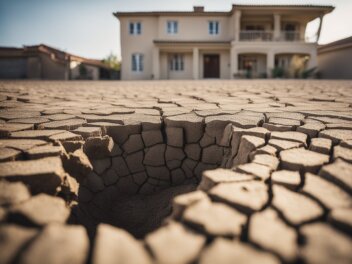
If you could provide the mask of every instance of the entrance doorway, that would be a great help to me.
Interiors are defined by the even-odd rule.
[[[267,74],[267,70],[266,55],[264,54],[258,54],[252,53],[254,54],[240,54],[238,58],[239,74],[246,78],[265,78]]]
[[[218,54],[207,54],[203,56],[204,66],[204,78],[220,78],[220,58]]]

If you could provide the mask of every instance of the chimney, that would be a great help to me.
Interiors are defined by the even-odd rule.
[[[204,6],[195,6],[193,7],[194,11],[195,12],[204,12]]]

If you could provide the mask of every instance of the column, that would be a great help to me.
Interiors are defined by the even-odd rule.
[[[154,47],[153,50],[153,79],[156,80],[160,79],[160,52],[158,47]]]
[[[238,53],[235,49],[235,47],[232,47],[230,53],[231,62],[230,75],[230,79],[234,79],[238,73]]]
[[[312,68],[317,67],[317,51],[315,47],[310,53],[309,55],[310,55],[309,61],[307,67],[307,69],[311,69]]]
[[[273,51],[269,51],[267,54],[267,75],[268,77],[272,77],[272,70],[274,69],[275,63],[275,55]]]
[[[274,31],[273,38],[275,41],[279,41],[281,36],[281,16],[278,14],[274,14]]]
[[[323,15],[320,16],[319,29],[318,27],[316,42],[320,41],[319,40],[322,26],[323,19]]]
[[[193,47],[193,79],[195,80],[199,79],[199,49],[195,47],[194,49]]]
[[[241,11],[237,10],[236,9],[234,16],[235,14],[235,41],[239,41],[240,39],[241,23]]]

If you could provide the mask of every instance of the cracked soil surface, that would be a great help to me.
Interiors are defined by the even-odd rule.
[[[172,264],[193,263],[352,263],[352,83],[347,81],[314,81],[269,80],[263,81],[73,82],[0,82],[0,263],[78,263],[168,263]]]

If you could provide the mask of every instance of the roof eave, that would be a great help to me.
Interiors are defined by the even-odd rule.
[[[123,17],[140,16],[181,16],[179,15],[186,16],[219,16],[219,15],[223,16],[227,16],[231,15],[231,11],[224,12],[220,11],[206,11],[202,12],[184,11],[152,11],[148,12],[114,12],[113,15],[117,18]]]
[[[295,9],[302,9],[322,11],[325,14],[332,12],[336,7],[329,5],[243,5],[233,4],[231,11],[205,11],[201,12],[187,11],[140,11],[114,12],[113,15],[117,18],[123,17],[138,16],[155,16],[172,15],[195,16],[209,16],[220,15],[227,16],[232,14],[235,9],[245,9],[249,10],[258,9],[286,9],[290,10]]]
[[[328,5],[247,5],[233,4],[232,6],[232,10],[238,9],[241,10],[247,9],[245,10],[262,9],[288,9],[286,10],[295,9],[299,9],[314,10],[318,10],[322,11],[326,14],[332,12],[335,8],[334,6]]]

